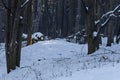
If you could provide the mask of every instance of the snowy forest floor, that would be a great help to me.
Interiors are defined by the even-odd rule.
[[[103,39],[103,42],[101,46],[100,45],[100,49],[93,54],[89,55],[87,55],[87,44],[81,44],[83,45],[72,43],[67,42],[63,39],[57,39],[55,40],[41,41],[30,46],[22,48],[21,59],[21,67],[14,70],[9,74],[6,73],[6,69],[5,50],[3,44],[0,45],[0,80],[119,80],[120,78],[119,73],[120,75],[120,44],[114,44],[110,47],[105,47],[106,41],[106,39]]]

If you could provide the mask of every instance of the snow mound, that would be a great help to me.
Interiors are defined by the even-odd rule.
[[[9,74],[6,73],[5,57],[4,50],[0,55],[0,80],[81,80],[119,80],[120,78],[119,76],[120,72],[120,54],[119,52],[120,48],[120,44],[111,46],[113,47],[109,47],[101,46],[100,49],[93,54],[91,55],[87,55],[87,44],[82,44],[82,45],[66,42],[65,40],[57,39],[56,40],[40,41],[34,44],[27,47],[22,48],[21,59],[21,67],[13,71]]]

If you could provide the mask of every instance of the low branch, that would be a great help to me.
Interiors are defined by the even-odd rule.
[[[111,17],[107,17],[109,18],[102,24],[101,23],[101,27],[98,28],[97,34],[96,38],[97,37],[99,36],[101,31],[110,20]]]
[[[119,17],[120,17],[119,13],[120,15],[120,10],[119,12],[120,8],[120,5],[118,5],[118,6],[113,9],[113,10],[106,13],[102,15],[102,16],[99,20],[95,21],[95,25],[98,26],[100,26],[97,31],[97,36],[95,37],[98,37],[102,29],[103,28],[104,28],[107,23],[111,20],[111,17],[116,17],[114,18]]]

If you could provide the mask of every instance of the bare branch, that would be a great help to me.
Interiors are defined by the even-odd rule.
[[[7,7],[4,1],[5,0],[2,0],[2,3],[5,8],[6,9],[10,12],[12,13],[10,8]]]
[[[86,12],[87,14],[88,10],[88,7],[86,5],[84,0],[81,0],[81,1]]]
[[[120,4],[120,2],[116,0],[117,3]]]
[[[21,6],[22,9],[29,1],[30,0],[26,0]]]
[[[106,23],[107,24],[109,21],[111,16],[109,16],[105,21],[105,22],[101,24],[101,27],[104,27]]]

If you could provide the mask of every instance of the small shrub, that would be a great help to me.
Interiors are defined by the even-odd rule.
[[[67,37],[66,41],[75,43],[84,44],[85,44],[87,39],[86,40],[86,35],[84,30],[83,30],[81,31],[80,31]]]
[[[32,44],[37,42],[40,41],[44,41],[45,38],[43,34],[39,32],[36,32],[32,34]],[[22,39],[23,41],[27,41],[27,39],[28,35],[24,33],[23,32]]]
[[[37,32],[33,34],[32,35],[32,43],[35,43],[39,41],[44,41],[44,35],[42,33],[38,32]]]

